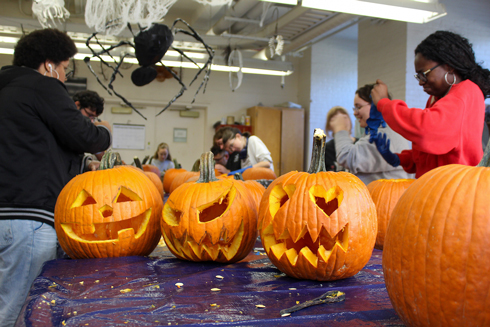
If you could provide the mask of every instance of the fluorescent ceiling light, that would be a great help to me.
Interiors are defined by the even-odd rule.
[[[276,76],[289,76],[294,72],[289,70],[287,71],[264,69],[251,68],[243,67],[242,70],[243,73]],[[197,66],[190,62],[186,61],[182,62],[180,61],[162,60],[163,65],[170,67],[196,69],[201,68],[205,65],[199,62]],[[232,72],[239,72],[239,67],[235,66],[215,65],[211,65],[211,71]],[[101,58],[105,61],[109,62],[113,62],[114,60],[119,61],[119,57],[114,56],[113,58],[102,54]],[[138,62],[136,58],[125,58],[123,62],[138,65]],[[77,60],[82,60],[88,55],[79,53],[73,57]],[[98,57],[93,57],[90,61],[99,61]],[[0,54],[2,49],[0,47]]]
[[[293,5],[297,5],[298,0],[279,0],[273,1],[275,0],[260,0],[263,1],[268,2],[272,2],[284,4]]]
[[[198,63],[199,67],[188,61],[181,61],[181,54],[173,50],[168,50],[163,58],[177,58],[177,60],[162,60],[162,63],[166,66],[171,67],[197,69],[203,67],[203,63]],[[290,76],[294,71],[288,70],[262,69],[258,68],[244,67],[242,69],[242,73],[251,74],[255,74],[275,76]],[[75,42],[77,47],[80,52],[73,57],[77,60],[82,60],[86,57],[90,57],[92,61],[99,61],[99,59],[88,53],[88,48],[85,43]],[[238,72],[240,67],[236,66],[216,65],[214,63],[211,67],[212,71],[231,72]],[[186,55],[190,58],[197,60],[206,60],[207,54],[196,52],[191,52],[187,51]],[[0,36],[0,43],[5,43],[4,46],[9,47],[5,44],[16,44],[20,38]],[[101,55],[104,61],[109,62],[119,61],[120,56],[113,56],[113,58],[107,55]],[[0,47],[0,54],[13,55],[14,49]],[[135,57],[126,57],[123,62],[138,65],[140,65]],[[94,46],[94,51],[99,51],[98,46]]]
[[[302,0],[302,6],[312,8],[356,15],[374,17],[384,19],[395,20],[416,23],[426,23],[430,21],[446,15],[446,12],[443,6],[437,3],[427,3],[405,0],[371,0],[367,1],[359,0]]]

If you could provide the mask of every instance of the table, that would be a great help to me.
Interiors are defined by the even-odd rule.
[[[64,259],[53,260],[46,263],[40,275],[34,282],[17,322],[17,326],[207,326],[404,326],[392,307],[385,287],[381,263],[382,251],[374,250],[369,263],[354,277],[332,282],[322,282],[296,279],[288,277],[272,265],[258,240],[253,252],[240,262],[232,264],[198,263],[179,260],[172,255],[163,243],[148,257],[128,257],[78,260]],[[287,317],[281,317],[280,311],[321,295],[330,290],[339,290],[346,293],[345,302],[312,306],[293,313]],[[178,288],[175,283],[183,283]]]

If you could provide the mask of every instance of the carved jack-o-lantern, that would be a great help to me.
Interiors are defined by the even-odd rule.
[[[66,253],[72,258],[89,258],[112,257],[135,255],[148,255],[154,250],[161,236],[159,226],[163,201],[157,190],[149,179],[140,171],[132,167],[122,166],[114,168],[84,173],[73,178],[63,189],[58,198],[55,209],[55,226],[60,244]]]
[[[200,176],[199,181],[185,183],[176,188],[170,195],[164,207],[161,223],[162,234],[169,249],[177,258],[193,261],[211,261],[232,263],[243,259],[253,248],[257,235],[257,209],[251,194],[244,184],[230,179],[215,179],[214,161],[212,152],[208,152],[201,155]]]
[[[346,278],[354,275],[361,270],[370,259],[376,238],[377,224],[375,206],[365,185],[354,175],[342,172],[336,173],[324,171],[324,150],[325,134],[320,130],[316,130],[315,134],[311,167],[308,172],[290,172],[274,180],[264,194],[260,205],[259,218],[259,229],[263,245],[269,258],[276,267],[291,277],[324,281]]]

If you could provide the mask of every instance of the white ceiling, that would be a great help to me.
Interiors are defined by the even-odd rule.
[[[171,26],[175,18],[181,18],[190,24],[203,38],[205,42],[213,48],[218,57],[227,46],[245,51],[244,57],[250,57],[255,56],[268,47],[268,40],[275,35],[279,34],[283,36],[285,41],[283,54],[291,54],[302,51],[309,45],[357,23],[363,17],[339,13],[310,9],[299,6],[292,6],[268,3],[256,0],[234,0],[231,5],[215,6],[200,3],[194,0],[178,0],[169,10],[162,23]],[[2,8],[0,19],[0,26],[14,26],[19,34],[23,30],[33,30],[41,27],[37,19],[32,16],[32,0],[0,0]],[[65,6],[70,12],[70,17],[65,23],[56,25],[58,28],[73,32],[91,33],[95,32],[86,26],[84,16],[85,0],[65,0]],[[131,39],[132,35],[126,28],[118,37]],[[176,41],[195,41],[188,37],[180,34],[176,37]],[[268,10],[264,12],[265,6],[269,6]]]

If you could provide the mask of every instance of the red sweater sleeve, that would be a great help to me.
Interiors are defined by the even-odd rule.
[[[412,150],[403,150],[401,153],[397,154],[400,160],[400,164],[404,170],[408,173],[416,173],[416,165],[414,161],[412,156],[413,152]]]
[[[460,140],[462,119],[461,118],[462,113],[461,109],[464,105],[459,97],[444,97],[435,102],[432,107],[423,110],[418,108],[409,108],[406,103],[400,100],[395,100],[383,99],[378,102],[378,110],[382,113],[385,120],[392,129],[407,139],[413,142],[413,148],[428,153],[439,155],[447,153],[457,146]]]

